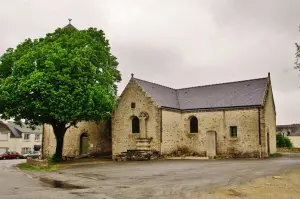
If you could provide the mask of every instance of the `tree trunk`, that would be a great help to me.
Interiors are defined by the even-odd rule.
[[[62,159],[63,148],[64,138],[65,133],[67,129],[65,128],[66,124],[59,124],[53,125],[52,123],[52,125],[56,139],[56,149],[53,159],[55,161],[61,161]]]

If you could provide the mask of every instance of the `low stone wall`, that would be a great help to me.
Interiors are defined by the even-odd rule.
[[[37,159],[27,158],[27,161],[26,162],[28,165],[40,167],[48,167],[49,165],[49,163],[47,159],[43,160]]]
[[[206,151],[198,152],[193,151],[191,150],[187,147],[179,147],[179,148],[175,150],[168,154],[165,154],[165,157],[184,157],[188,156],[199,157],[205,157],[207,156]]]
[[[159,152],[151,150],[127,150],[127,152],[123,152],[122,154],[118,155],[113,159],[116,161],[139,161],[148,160],[159,159],[160,157],[160,156]]]

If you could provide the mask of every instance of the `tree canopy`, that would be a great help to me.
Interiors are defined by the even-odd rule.
[[[58,28],[55,32],[47,34],[45,37],[37,39],[27,39],[15,48],[10,48],[0,57],[0,112],[3,119],[14,118],[17,122],[21,119],[25,119],[25,123],[33,126],[46,123],[52,125],[56,136],[59,131],[64,133],[69,127],[81,121],[97,121],[109,118],[115,105],[117,94],[117,87],[116,83],[121,80],[121,75],[117,68],[118,64],[116,57],[111,54],[111,50],[109,42],[105,37],[104,31],[94,28],[90,28],[86,30],[78,30],[74,28]]]

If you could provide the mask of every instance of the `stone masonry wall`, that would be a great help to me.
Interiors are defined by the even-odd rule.
[[[162,112],[162,140],[161,153],[166,154],[168,154],[178,149],[181,145],[181,139],[179,139],[183,136],[181,135],[184,129],[182,115],[180,111],[171,110],[167,110],[163,109]]]
[[[81,122],[77,124],[78,128],[74,127],[69,128],[66,133],[64,139],[63,156],[74,157],[80,155],[80,137],[82,133],[87,133],[88,137],[88,143],[89,145],[88,150],[88,154],[111,154],[111,136],[110,132],[107,122],[102,122],[98,124],[94,122]],[[55,152],[56,144],[56,140],[53,131],[52,126],[45,124],[44,127],[44,136],[43,157],[51,157]]]
[[[276,153],[276,118],[275,107],[274,103],[272,90],[271,86],[269,86],[267,94],[267,96],[264,109],[265,129],[265,135],[267,138],[267,133],[269,133],[270,151],[271,154]],[[267,147],[267,139],[265,139],[265,144]],[[267,151],[267,148],[266,149]]]
[[[118,105],[113,114],[112,127],[112,139],[113,157],[124,152],[128,150],[135,150],[137,146],[136,145],[136,138],[153,138],[150,144],[150,149],[153,150],[160,151],[160,112],[159,110],[150,96],[147,96],[146,92],[132,79],[128,84],[119,99]],[[142,122],[140,119],[141,133],[132,133],[132,117],[135,116],[140,117],[141,112],[145,112],[148,114],[148,118],[146,120],[146,132],[143,132],[142,128]],[[135,108],[131,108],[131,103],[135,103]]]
[[[165,110],[162,111],[163,120],[162,121],[162,135],[163,139],[162,148],[162,153],[170,153],[178,148],[186,147],[195,152],[202,154],[206,152],[206,131],[216,131],[217,135],[217,155],[222,156],[229,156],[234,155],[244,157],[242,156],[259,157],[258,124],[258,110],[254,108],[250,109],[209,111],[198,111],[181,113],[177,111]],[[189,121],[192,115],[198,118],[198,133],[190,134]],[[230,126],[237,126],[238,130],[237,138],[230,138]]]

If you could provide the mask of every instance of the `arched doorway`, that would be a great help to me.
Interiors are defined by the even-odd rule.
[[[88,137],[87,133],[82,133],[80,137],[80,155],[83,155],[88,153]]]

